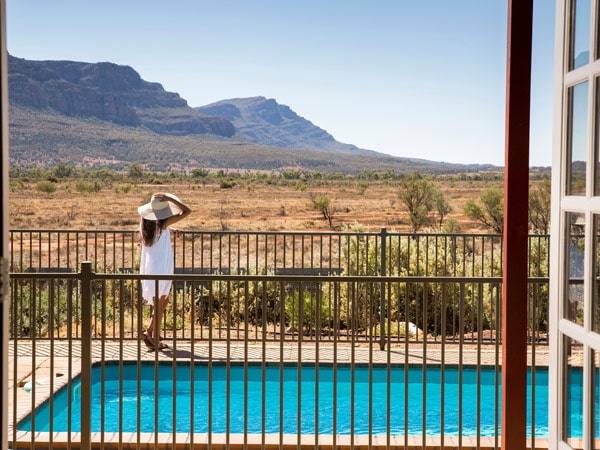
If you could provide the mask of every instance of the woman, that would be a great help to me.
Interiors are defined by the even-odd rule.
[[[174,261],[170,235],[170,226],[183,219],[191,213],[191,209],[184,205],[174,194],[155,193],[148,204],[142,205],[137,209],[141,217],[140,230],[142,245],[140,268],[140,274],[170,275],[174,272]],[[152,315],[147,328],[143,335],[144,340],[147,346],[153,349],[162,349],[167,346],[160,341],[160,335],[159,331],[162,317],[168,303],[168,298],[172,282],[171,280],[142,280],[142,296],[152,307]]]

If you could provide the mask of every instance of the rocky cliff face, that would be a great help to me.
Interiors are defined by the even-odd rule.
[[[11,104],[42,109],[53,109],[65,115],[91,117],[133,127],[144,126],[160,134],[188,135],[209,133],[229,137],[236,132],[230,121],[221,118],[209,117],[190,108],[185,100],[175,93],[165,91],[161,85],[143,80],[135,70],[127,66],[121,66],[111,63],[88,63],[68,61],[31,61],[9,56],[9,93]]]
[[[268,99],[264,97],[253,97],[224,100],[208,105],[196,108],[196,110],[206,114],[226,119],[234,124],[239,134],[252,142],[264,145],[290,148],[309,149],[337,152],[348,152],[356,154],[378,154],[370,150],[364,150],[352,145],[341,143],[335,140],[333,136],[297,114],[288,106],[279,104],[273,99]]]

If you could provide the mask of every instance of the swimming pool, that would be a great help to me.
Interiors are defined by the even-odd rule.
[[[496,374],[493,369],[480,369],[480,416],[477,424],[477,373],[475,369],[446,366],[444,371],[443,412],[441,405],[442,394],[441,369],[436,367],[409,367],[407,378],[403,367],[392,367],[389,385],[391,404],[389,415],[387,406],[388,378],[386,367],[373,367],[371,384],[368,367],[356,366],[353,380],[350,366],[337,366],[337,389],[335,405],[333,394],[334,368],[330,365],[319,365],[317,384],[317,367],[313,365],[303,366],[299,372],[297,365],[287,365],[280,370],[279,365],[267,366],[264,372],[260,365],[248,365],[248,392],[245,400],[244,387],[245,374],[243,365],[230,366],[229,407],[227,411],[227,367],[223,364],[212,364],[212,433],[226,433],[229,418],[229,433],[244,433],[246,400],[247,406],[246,426],[250,435],[263,433],[262,411],[263,378],[266,398],[264,432],[269,433],[298,433],[298,411],[300,410],[301,434],[333,434],[333,412],[336,407],[336,434],[350,434],[352,421],[355,434],[369,434],[369,411],[372,411],[372,434],[386,434],[388,417],[391,435],[404,435],[406,419],[409,434],[422,434],[424,426],[427,435],[441,435],[442,425],[445,435],[476,435],[478,427],[481,436],[493,436],[501,433],[496,428],[496,413],[499,421],[500,413],[494,407],[496,395],[501,398],[500,389],[496,389]],[[155,396],[155,366],[141,365],[141,388],[138,393],[137,368],[136,364],[124,364],[120,388],[119,365],[105,364],[104,408],[101,408],[101,367],[95,366],[92,372],[92,431],[100,431],[103,422],[105,432],[137,432],[139,422],[140,432],[155,432],[154,412],[156,405],[159,415],[157,432],[173,433],[173,411],[176,411],[176,432],[190,433],[192,417],[194,433],[209,432],[209,366],[205,363],[194,365],[192,385],[190,364],[178,364],[175,373],[171,364],[158,365],[158,394]],[[546,436],[548,431],[548,369],[537,369],[535,373],[535,401],[534,428],[536,436]],[[55,393],[53,427],[55,432],[68,430],[68,386]],[[80,382],[78,378],[72,381],[71,431],[80,431]],[[49,431],[50,405],[46,401],[35,412],[35,431]],[[573,369],[572,402],[582,402],[582,370]],[[18,424],[18,430],[31,431],[31,414]],[[583,435],[579,421],[574,419],[570,435],[574,437]],[[528,434],[531,435],[531,408],[528,412]],[[283,392],[283,414],[280,416],[280,392]],[[462,397],[459,396],[459,376],[462,376]],[[527,404],[531,406],[531,391],[529,387]],[[372,404],[369,403],[369,385],[372,389]],[[193,415],[190,401],[193,386]],[[409,394],[405,406],[405,388]],[[173,393],[173,376],[177,382]],[[462,398],[462,407],[459,411],[459,398]],[[318,388],[318,404],[314,403]],[[319,430],[314,429],[317,417]],[[141,413],[138,418],[138,401]]]

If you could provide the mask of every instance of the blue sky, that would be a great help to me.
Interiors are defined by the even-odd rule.
[[[261,96],[273,98],[332,134],[339,141],[394,155],[460,163],[504,163],[504,112],[507,0],[361,0],[264,0],[114,1],[90,2],[78,0],[7,0],[8,50],[12,55],[29,59],[56,59],[94,62],[107,61],[132,66],[145,80],[159,82],[169,91],[178,92],[192,106],[202,106],[225,98]],[[554,2],[549,0],[535,1],[532,88],[532,116],[531,165],[550,165],[552,149],[552,113]]]

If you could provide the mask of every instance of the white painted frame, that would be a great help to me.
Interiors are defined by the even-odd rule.
[[[563,394],[565,378],[561,375],[565,363],[564,354],[564,335],[584,344],[583,390],[583,446],[584,450],[594,450],[593,423],[595,416],[593,397],[593,370],[592,349],[600,353],[600,334],[594,333],[591,328],[593,312],[592,306],[595,274],[594,260],[598,250],[594,244],[594,216],[600,217],[600,196],[594,196],[594,184],[597,167],[595,151],[596,139],[600,139],[600,129],[596,134],[595,125],[597,121],[596,101],[600,68],[598,41],[598,28],[600,8],[600,0],[591,0],[590,17],[590,64],[568,72],[572,0],[557,0],[556,7],[555,50],[554,125],[552,171],[552,201],[550,289],[550,308],[549,437],[550,448],[563,450],[573,448],[561,439],[566,411]],[[567,172],[567,130],[569,107],[567,100],[569,87],[588,81],[588,127],[586,179],[586,196],[566,196]],[[563,318],[567,279],[566,248],[568,237],[568,225],[565,220],[567,212],[579,212],[585,214],[584,299],[584,327]]]

